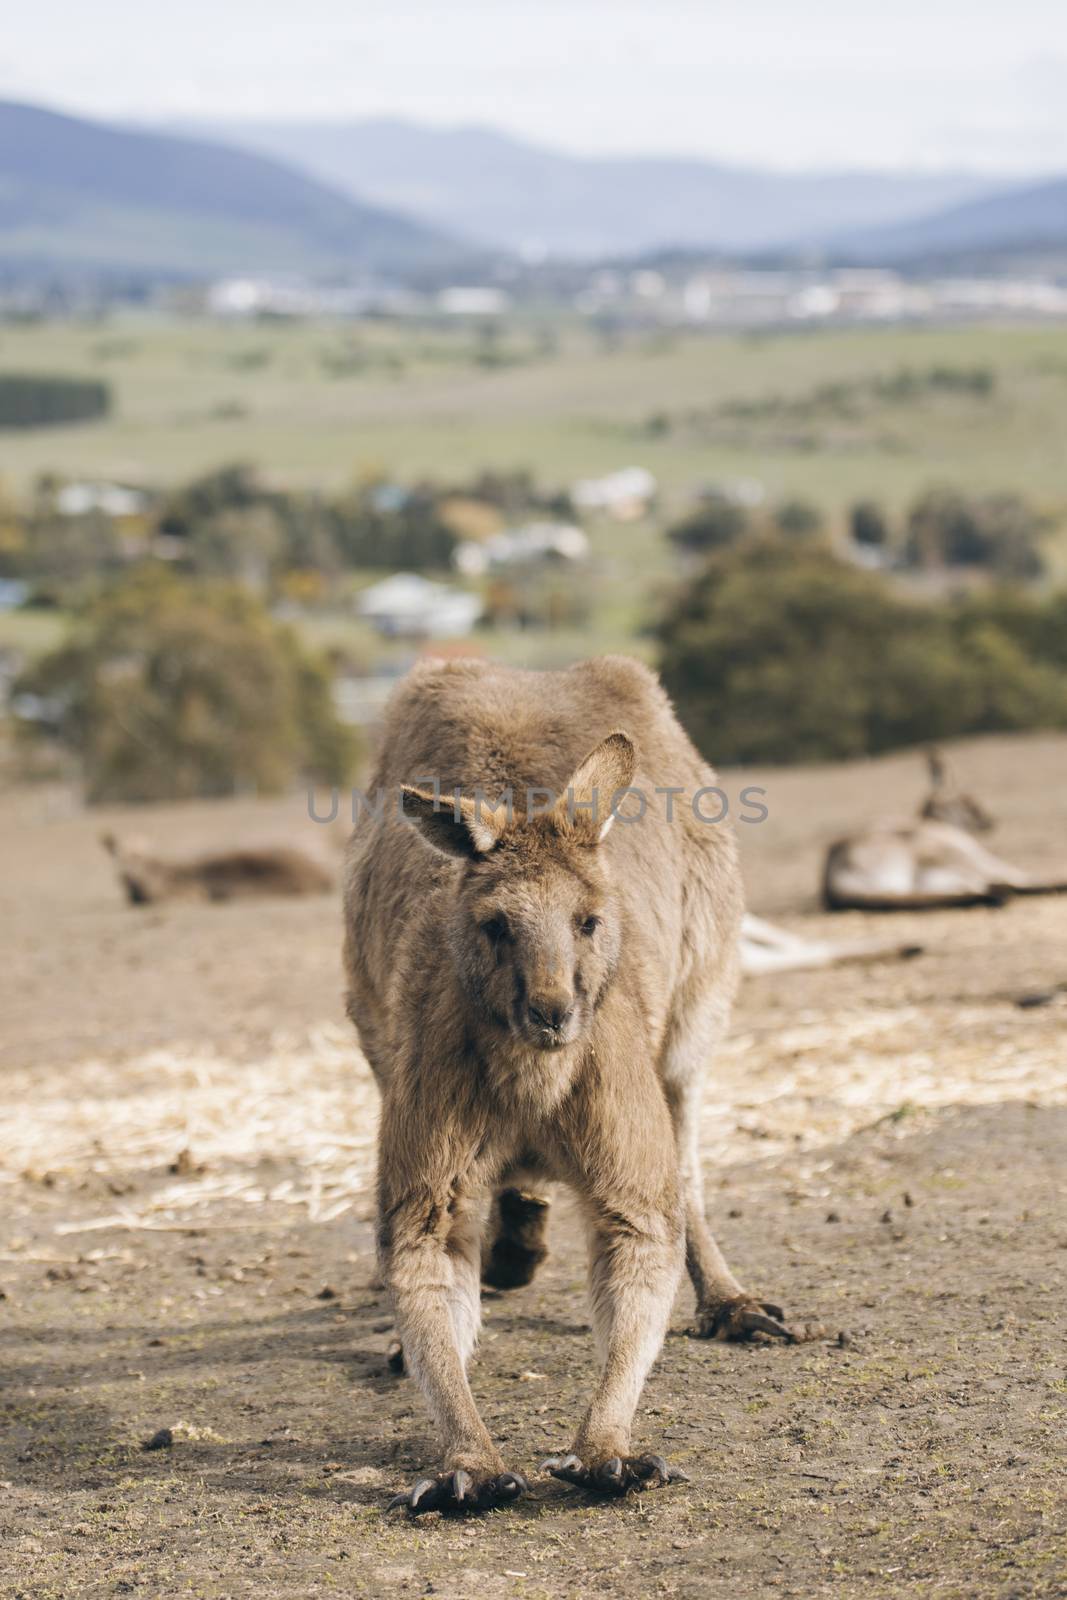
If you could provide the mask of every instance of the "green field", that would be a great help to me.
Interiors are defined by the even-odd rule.
[[[363,470],[458,475],[487,466],[529,465],[549,480],[564,481],[640,459],[678,496],[707,478],[754,474],[772,494],[803,493],[836,507],[867,491],[900,502],[935,476],[979,488],[1017,487],[1057,501],[1067,497],[1067,327],[1023,327],[813,332],[773,335],[631,334],[612,347],[585,329],[566,327],[549,344],[537,328],[517,324],[500,335],[496,366],[485,366],[486,347],[476,330],[391,324],[220,324],[129,319],[93,324],[0,327],[0,371],[48,371],[105,377],[116,394],[115,414],[106,422],[0,435],[0,474],[16,488],[47,469],[173,481],[235,457],[254,460],[290,480],[344,482]],[[702,439],[684,428],[650,437],[647,419],[773,395],[804,398],[817,386],[937,367],[988,367],[996,382],[991,396],[938,395],[908,406],[883,405],[856,430],[824,429],[792,446],[757,429],[749,440]]]
[[[233,460],[253,461],[280,482],[338,487],[371,473],[459,480],[486,467],[529,467],[551,487],[636,462],[651,468],[664,488],[656,518],[635,525],[595,520],[590,529],[600,568],[595,636],[551,640],[551,656],[625,642],[654,608],[656,587],[676,574],[660,532],[704,484],[745,477],[759,479],[771,501],[795,495],[817,501],[838,528],[852,500],[872,495],[897,513],[930,482],[950,482],[971,492],[1014,490],[1035,501],[1052,519],[1050,554],[1054,575],[1067,575],[1067,328],[1050,326],[808,331],[761,336],[637,331],[610,340],[583,326],[515,319],[492,335],[467,324],[369,323],[216,323],[131,316],[91,324],[56,323],[0,327],[0,371],[58,372],[106,378],[115,396],[112,415],[102,422],[0,434],[0,482],[16,498],[44,471],[170,483]],[[926,386],[901,399],[887,382],[904,369],[921,374],[978,370],[989,374],[988,392]],[[493,650],[526,659],[545,656],[540,642],[494,636]]]

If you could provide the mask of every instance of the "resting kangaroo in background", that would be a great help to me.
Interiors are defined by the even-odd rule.
[[[920,816],[925,819],[950,824],[975,834],[992,831],[995,822],[986,809],[971,796],[961,791],[952,778],[947,763],[939,750],[932,747],[925,753],[931,785],[929,793],[920,810]]]
[[[557,1477],[614,1494],[683,1476],[656,1454],[631,1453],[631,1423],[643,1383],[662,1342],[684,1262],[697,1293],[698,1331],[706,1337],[793,1336],[778,1309],[751,1296],[732,1276],[706,1224],[698,1144],[701,1079],[726,1025],[738,974],[737,943],[743,898],[731,830],[698,820],[691,800],[715,778],[686,738],[653,674],[625,658],[605,658],[553,673],[518,672],[479,662],[426,663],[404,680],[390,704],[374,789],[387,797],[377,818],[364,813],[353,834],[346,873],[347,1006],[382,1092],[379,1156],[379,1242],[406,1366],[421,1387],[444,1439],[443,1469],[394,1499],[414,1512],[504,1504],[527,1487],[521,1474],[507,1468],[480,1417],[465,1373],[480,1321],[481,1198],[494,1195],[485,1274],[498,1285],[526,1282],[543,1256],[544,1185],[562,1179],[580,1198],[588,1229],[593,1330],[601,1361],[600,1379],[568,1453],[544,1463]],[[560,800],[542,815],[528,792],[548,789]],[[633,784],[648,799],[644,817],[634,792],[611,813],[612,799]],[[490,805],[508,787],[515,795],[514,818]],[[657,785],[675,788],[671,812]],[[428,789],[435,778],[444,798],[438,807]]]
[[[1014,866],[991,853],[969,833],[950,824],[930,821],[900,822],[885,821],[833,844],[828,851],[824,870],[823,901],[828,910],[858,909],[875,911],[936,909],[1002,903],[1016,895],[1057,893],[1067,890],[1067,866],[1056,874],[1036,876]]]
[[[173,899],[203,899],[214,901],[270,895],[287,896],[325,893],[334,887],[333,877],[325,867],[308,855],[287,847],[247,847],[175,861],[154,856],[140,841],[121,841],[107,832],[100,841],[115,861],[120,881],[132,905],[147,905]]]
[[[973,834],[991,830],[994,821],[979,803],[948,782],[945,763],[936,749],[926,754],[933,788],[920,809],[920,820],[883,819],[830,845],[825,859],[822,890],[824,907],[829,910],[857,909],[875,911],[937,909],[1003,903],[1014,895],[1058,893],[1067,890],[1067,868],[1038,876],[1010,864],[980,844]]]

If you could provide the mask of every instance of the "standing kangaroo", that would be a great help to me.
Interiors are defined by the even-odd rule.
[[[479,1329],[483,1196],[494,1196],[484,1273],[501,1286],[527,1282],[544,1254],[545,1184],[560,1179],[577,1192],[588,1230],[593,1328],[601,1364],[597,1386],[569,1452],[544,1463],[555,1476],[614,1495],[684,1476],[655,1454],[631,1454],[631,1424],[645,1377],[661,1346],[684,1262],[696,1289],[699,1334],[734,1340],[760,1333],[793,1340],[780,1309],[748,1294],[731,1274],[706,1224],[698,1146],[701,1079],[726,1025],[737,978],[742,896],[734,837],[715,817],[720,805],[699,795],[716,781],[681,729],[654,675],[628,658],[604,658],[552,673],[519,672],[479,662],[429,663],[417,668],[393,695],[372,793],[382,802],[355,827],[347,861],[345,958],[349,1010],[382,1093],[379,1153],[379,1245],[406,1365],[423,1391],[444,1440],[443,1468],[392,1501],[413,1511],[500,1506],[524,1492],[525,1478],[507,1468],[479,1415],[465,1371]],[[492,803],[507,789],[514,795],[513,816]]]

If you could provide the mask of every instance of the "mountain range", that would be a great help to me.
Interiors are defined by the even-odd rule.
[[[992,258],[1062,252],[1067,248],[1067,178],[1058,178],[950,207],[932,216],[880,228],[850,232],[838,239],[838,248],[858,258],[881,262],[989,262]]]
[[[390,117],[341,123],[223,122],[184,125],[187,130],[277,158],[363,200],[397,209],[491,247],[514,252],[592,258],[636,255],[668,247],[747,253],[817,245],[831,234],[907,222],[989,193],[998,186],[990,179],[966,173],[890,174],[855,171],[803,174],[748,169],[694,159],[655,157],[582,157],[535,145],[489,128],[436,128]]]
[[[354,198],[270,157],[209,141],[108,125],[23,104],[0,102],[0,263],[5,274],[37,270],[199,276],[238,271],[337,273],[407,271],[458,256],[456,239],[432,225]]]
[[[744,169],[695,160],[573,157],[482,128],[435,129],[391,118],[345,123],[211,123],[156,129],[111,125],[22,104],[0,101],[0,278],[73,272],[171,279],[254,272],[345,279],[371,274],[476,281],[489,257],[510,254],[577,259],[633,258],[668,250],[749,256],[775,254],[878,263],[964,263],[970,268],[1015,254],[1067,253],[1067,178],[1012,186],[971,174],[786,173]]]

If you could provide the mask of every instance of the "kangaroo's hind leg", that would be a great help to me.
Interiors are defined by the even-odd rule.
[[[648,1372],[662,1344],[683,1266],[683,1221],[670,1119],[658,1089],[646,1097],[637,1147],[629,1114],[632,1101],[625,1079],[616,1098],[599,1083],[593,1087],[570,1131],[566,1161],[587,1218],[590,1249],[590,1285],[593,1329],[601,1365],[596,1387],[570,1450],[546,1460],[543,1468],[561,1479],[606,1495],[623,1495],[630,1489],[658,1487],[685,1476],[658,1454],[631,1450],[631,1431],[635,1410]]]
[[[746,1340],[758,1333],[793,1343],[797,1336],[786,1324],[781,1306],[761,1300],[744,1289],[731,1271],[707,1223],[699,1142],[704,1073],[726,1028],[727,1015],[715,995],[695,1005],[675,1023],[665,1060],[664,1085],[674,1129],[685,1209],[686,1264],[697,1298],[696,1336],[731,1341]]]

